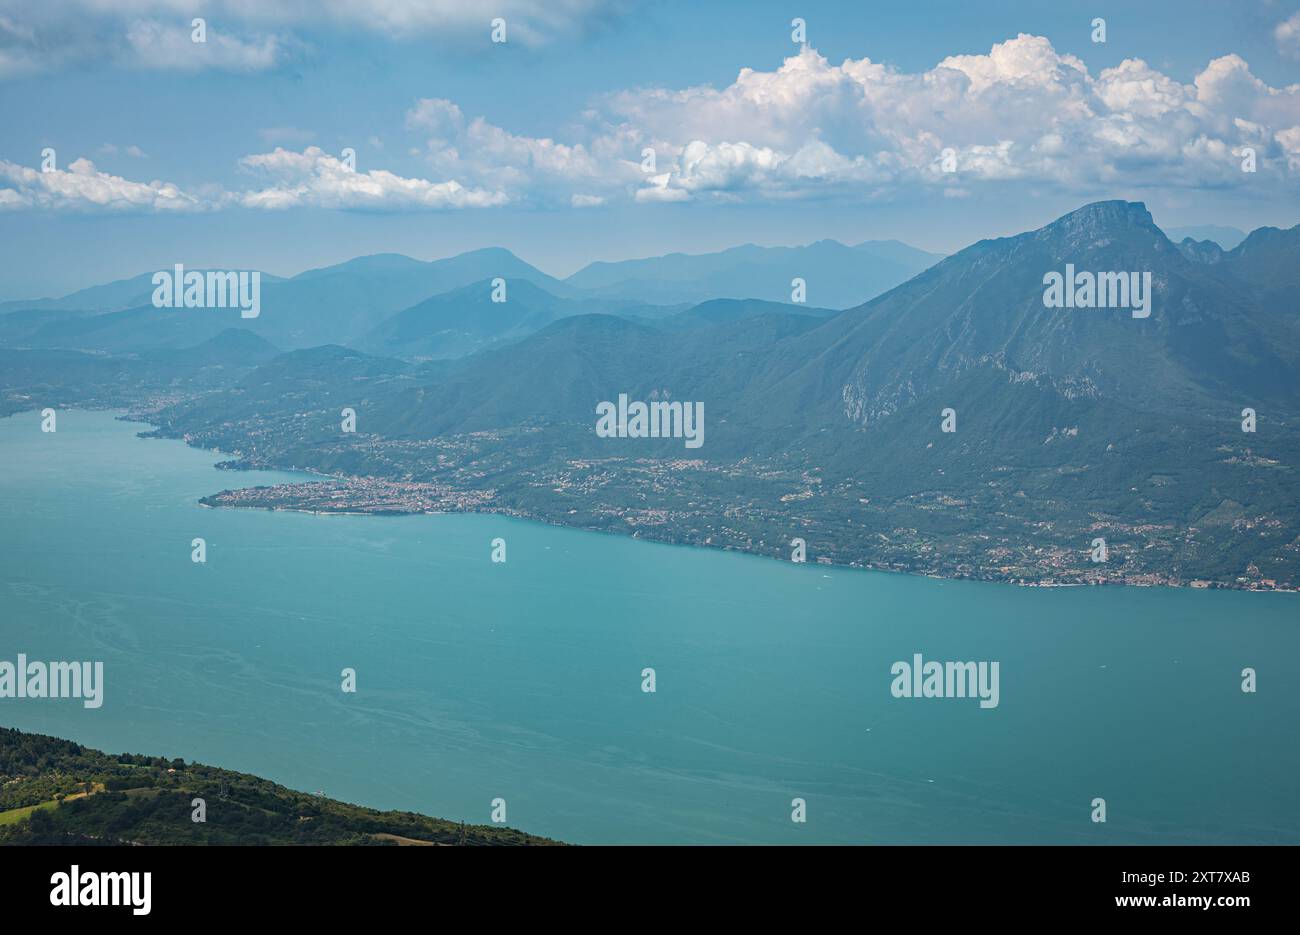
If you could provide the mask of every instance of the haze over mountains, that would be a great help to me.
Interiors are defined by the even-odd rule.
[[[736,276],[759,276],[753,247],[713,255],[594,265],[562,283],[502,251],[483,251],[429,264],[400,257],[369,257],[264,286],[262,318],[240,323],[237,311],[132,309],[91,315],[74,309],[23,309],[0,317],[6,411],[41,405],[128,404],[167,434],[234,453],[236,466],[308,467],[340,476],[410,482],[485,508],[575,525],[781,555],[791,535],[802,534],[818,556],[836,562],[1010,580],[1184,582],[1196,577],[1236,586],[1300,581],[1300,502],[1295,481],[1300,449],[1300,228],[1256,230],[1230,251],[1204,241],[1171,242],[1141,204],[1113,201],[1087,205],[1034,232],[979,242],[840,312],[813,304],[852,288],[863,251],[826,242],[764,255],[787,299],[791,256],[806,267],[808,305],[740,295],[697,302],[668,302]],[[706,442],[688,451],[679,439],[607,439],[593,432],[595,404],[621,395],[704,403]],[[1044,275],[1070,265],[1079,271],[1151,273],[1151,316],[1136,319],[1129,308],[1045,308]],[[1109,564],[1091,568],[1087,546],[1098,535],[1112,543]],[[340,434],[338,413],[346,406],[358,412],[356,434]],[[643,276],[661,285],[653,300],[632,295]],[[267,493],[268,505],[293,505],[296,492]],[[507,302],[492,302],[492,278],[508,283]],[[1246,407],[1259,414],[1256,432],[1241,431]],[[954,412],[956,432],[940,428],[945,410]]]
[[[1188,258],[1164,236],[1141,205],[1110,201],[1086,207],[1036,232],[977,243],[884,295],[841,313],[773,303],[714,300],[658,320],[576,317],[600,302],[564,302],[528,284],[498,312],[507,331],[530,319],[541,332],[495,353],[467,359],[452,370],[463,380],[480,373],[485,386],[510,372],[512,385],[524,384],[535,370],[539,383],[555,373],[557,352],[630,383],[629,390],[668,379],[719,407],[728,420],[810,426],[813,433],[838,419],[860,428],[875,425],[930,394],[961,386],[982,373],[993,373],[1059,398],[1080,401],[1110,400],[1141,408],[1200,414],[1230,396],[1294,409],[1300,401],[1300,318],[1277,302],[1276,290],[1295,286],[1286,275],[1298,239],[1295,231],[1261,230],[1211,264]],[[1069,315],[1044,309],[1042,275],[1068,262],[1086,270],[1153,270],[1159,313],[1137,321],[1124,309],[1078,310]],[[467,328],[494,311],[486,282],[405,310],[367,337],[371,350],[429,338],[424,323],[431,319]],[[589,396],[580,394],[581,411],[567,412],[547,393],[524,391],[525,409],[501,413],[504,421],[543,416],[586,420]],[[770,343],[750,336],[793,312],[829,320],[789,325]],[[665,341],[661,330],[685,318],[713,330]],[[692,364],[695,349],[706,357],[743,354],[726,368]]]
[[[5,346],[115,353],[192,346],[232,327],[248,329],[280,348],[291,349],[338,343],[386,354],[424,358],[459,356],[501,341],[516,339],[568,314],[608,313],[650,320],[678,314],[698,303],[720,298],[790,302],[792,278],[799,276],[811,283],[809,305],[830,308],[858,303],[907,279],[939,258],[896,242],[870,243],[849,248],[829,240],[798,248],[744,246],[714,254],[630,261],[626,264],[594,264],[565,281],[556,280],[501,248],[483,249],[428,263],[392,253],[363,257],[285,279],[263,275],[261,303],[267,314],[244,320],[235,310],[156,309],[152,304],[151,272],[62,297],[0,304],[0,340]],[[490,303],[492,280],[503,278],[517,303]],[[641,294],[638,276],[653,275],[662,264],[664,282]]]
[[[356,341],[391,315],[425,299],[494,277],[537,284],[556,295],[570,294],[569,288],[502,249],[486,249],[428,263],[392,254],[358,258],[332,267],[308,271],[288,279],[262,277],[261,307],[274,313],[244,320],[237,309],[205,309],[197,316],[194,309],[154,309],[150,274],[74,294],[35,309],[59,313],[43,317],[28,314],[18,331],[10,314],[0,317],[1,340],[10,345],[116,352],[156,347],[182,347],[202,341],[230,327],[244,327],[281,348],[291,348]],[[34,303],[6,303],[9,311],[28,312]]]
[[[755,298],[773,301],[789,301],[792,279],[799,277],[809,283],[807,301],[818,306],[842,308],[859,303],[902,282],[941,259],[940,255],[924,252],[897,241],[869,241],[850,247],[830,239],[799,247],[759,247],[751,244],[705,255],[672,254],[654,258],[590,264],[567,279],[567,284],[599,296],[633,298],[662,303],[703,301],[710,298]]]
[[[593,402],[622,389],[641,399],[657,388],[671,388],[674,398],[706,400],[711,414],[710,449],[734,455],[780,449],[794,439],[818,445],[832,431],[838,453],[860,446],[867,457],[880,427],[909,420],[928,439],[941,408],[957,407],[984,450],[996,458],[1000,440],[1041,441],[1070,419],[1105,412],[1125,426],[1136,411],[1160,420],[1209,418],[1223,426],[1234,425],[1244,405],[1289,414],[1300,408],[1300,316],[1276,301],[1274,280],[1253,273],[1286,263],[1300,233],[1262,231],[1212,265],[1186,258],[1158,229],[1142,206],[1112,201],[1077,211],[1038,231],[975,244],[884,295],[825,320],[802,321],[757,305],[753,316],[727,320],[666,340],[661,327],[610,316],[565,318],[508,347],[459,361],[438,382],[403,390],[369,410],[372,429],[399,436],[499,428],[537,420],[581,426],[584,438]],[[1127,309],[1049,310],[1043,307],[1043,274],[1068,262],[1088,270],[1152,270],[1157,291],[1156,310],[1148,320],[1134,320]],[[1071,443],[1084,448],[1097,439]]]
[[[584,314],[625,314],[657,318],[675,310],[635,301],[583,298],[563,298],[524,278],[507,280],[503,301],[494,301],[493,280],[487,279],[429,298],[385,319],[354,342],[355,346],[375,353],[419,359],[460,357],[495,343],[522,338],[561,318]]]

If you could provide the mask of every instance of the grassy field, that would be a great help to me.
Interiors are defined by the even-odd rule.
[[[52,810],[58,808],[62,803],[74,801],[106,790],[103,782],[94,782],[88,791],[77,792],[55,799],[28,806],[14,808],[0,812],[0,826],[11,825],[29,817],[35,810]]]
[[[59,802],[51,800],[47,802],[0,812],[0,826],[13,825],[27,818],[37,810],[53,810],[59,806]]]

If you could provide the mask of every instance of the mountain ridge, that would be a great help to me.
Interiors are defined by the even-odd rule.
[[[1288,263],[1300,240],[1300,229],[1262,230],[1210,263],[1169,240],[1141,202],[1111,200],[1085,205],[1034,230],[976,242],[868,301],[837,312],[753,299],[695,306],[689,328],[668,317],[569,314],[460,357],[418,363],[337,346],[294,349],[212,386],[136,410],[165,436],[232,453],[231,467],[299,467],[334,476],[339,488],[327,507],[369,502],[368,485],[392,485],[377,502],[420,511],[435,503],[767,555],[794,528],[816,533],[822,557],[835,563],[1030,583],[1174,583],[1200,578],[1224,586],[1300,582],[1300,510],[1294,480],[1300,463],[1300,323],[1294,313],[1300,285]],[[597,403],[621,398],[702,405],[707,442],[689,450],[678,436],[601,438],[593,430]],[[1150,278],[1153,297],[1144,318],[1123,302],[1066,309],[1045,301],[1046,283],[1068,269]],[[300,495],[290,490],[210,497],[214,504],[292,506]],[[1110,565],[1093,568],[1085,546],[1099,534],[1114,543]],[[343,408],[357,412],[357,432],[339,433]],[[547,294],[538,286],[516,289],[521,306]],[[476,315],[496,315],[478,282]],[[1258,431],[1243,432],[1245,412],[1258,413]]]

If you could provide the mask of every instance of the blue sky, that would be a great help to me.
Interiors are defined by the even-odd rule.
[[[127,0],[69,0],[43,4],[0,0],[0,298],[53,294],[179,262],[290,273],[368,253],[395,251],[427,259],[497,244],[558,276],[594,260],[717,249],[743,242],[778,244],[894,238],[946,253],[978,239],[1035,227],[1092,199],[1117,197],[1145,201],[1161,224],[1291,225],[1300,220],[1300,4],[1292,2],[996,3],[695,3],[571,0],[474,3]],[[807,21],[807,48],[790,39],[794,17]],[[192,17],[207,20],[207,43],[191,42]],[[492,16],[506,19],[506,43],[490,41]],[[1240,171],[1244,146],[1257,152],[1257,172]],[[55,173],[39,173],[45,147],[56,150]],[[1106,21],[1106,43],[1091,41],[1097,16]],[[345,146],[356,150],[355,172],[343,163]],[[646,147],[656,150],[653,171],[642,164]]]

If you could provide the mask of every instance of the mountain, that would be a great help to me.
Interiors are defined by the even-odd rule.
[[[301,281],[340,275],[383,276],[388,275],[400,277],[420,274],[428,270],[431,264],[402,254],[386,253],[362,256],[328,266],[306,270],[293,278]],[[479,251],[458,255],[465,258],[462,262],[473,263],[475,256]]]
[[[1230,251],[1190,239],[1174,245],[1139,203],[1108,201],[1084,206],[1035,231],[974,243],[873,299],[840,312],[761,299],[713,300],[674,310],[557,294],[523,279],[508,280],[508,302],[490,303],[490,283],[480,278],[389,315],[363,339],[368,351],[328,344],[279,354],[260,344],[243,353],[217,317],[203,341],[179,342],[188,332],[165,315],[97,314],[125,342],[133,331],[172,343],[176,350],[121,351],[111,356],[40,350],[2,352],[5,412],[57,400],[132,407],[166,435],[231,453],[230,467],[304,468],[336,475],[328,508],[476,509],[681,542],[778,555],[797,529],[831,562],[1014,581],[1167,583],[1201,578],[1232,587],[1300,583],[1300,431],[1300,228],[1257,230]],[[704,413],[704,444],[688,448],[680,432],[657,438],[602,437],[594,432],[596,406],[622,397],[679,404]],[[1149,304],[1133,307],[1056,307],[1044,301],[1051,278],[1070,267],[1097,275],[1125,273],[1138,289],[1149,275]],[[291,508],[298,502],[291,486],[206,502]],[[1092,567],[1087,544],[1101,536],[1114,546],[1109,565]],[[86,315],[51,313],[50,329],[87,329]],[[391,275],[411,266],[401,258],[365,258]],[[355,433],[339,425],[345,407],[356,411]],[[33,326],[28,312],[13,313],[16,333]],[[1255,410],[1255,431],[1242,431],[1246,409]],[[176,361],[211,356],[206,367]]]
[[[414,360],[437,360],[457,358],[504,343],[518,341],[560,319],[584,315],[613,315],[652,326],[678,330],[706,327],[766,315],[789,315],[820,319],[836,314],[835,310],[754,299],[715,299],[684,309],[680,305],[658,306],[627,299],[607,298],[561,298],[523,279],[508,288],[505,302],[492,302],[492,283],[488,280],[432,297],[389,318],[353,344],[358,348],[377,355]]]
[[[365,403],[364,431],[391,438],[430,438],[445,434],[505,428],[531,421],[581,423],[585,442],[588,416],[597,400],[617,397],[619,391],[648,394],[670,384],[677,397],[706,393],[711,400],[740,399],[751,389],[774,348],[821,325],[821,316],[780,311],[681,326],[670,317],[658,324],[606,314],[566,315],[527,337],[459,359],[416,367],[388,357],[374,356],[340,347],[325,347],[287,353],[256,369],[228,391],[168,409],[165,421],[184,426],[187,432],[210,430],[244,418],[279,418],[289,413],[321,411],[326,415],[301,431],[302,440],[328,438],[335,433],[334,409]],[[783,307],[777,302],[746,308]]]
[[[0,347],[120,354],[190,347],[232,328],[247,331],[280,348],[293,350],[335,343],[413,359],[451,358],[522,337],[559,318],[581,314],[617,314],[652,322],[716,297],[780,302],[798,314],[820,314],[830,306],[855,303],[933,262],[936,257],[895,242],[874,242],[851,247],[827,241],[801,248],[742,247],[696,258],[682,255],[616,264],[595,264],[564,282],[548,276],[502,248],[488,248],[427,262],[396,254],[364,256],[283,279],[263,273],[259,317],[244,319],[237,309],[160,309],[152,306],[152,272],[57,298],[0,304]],[[791,306],[789,281],[796,275],[804,277],[816,306]],[[489,303],[484,285],[498,278],[506,280],[508,303]],[[679,327],[707,321],[699,315],[727,315],[720,306],[677,321]]]
[[[154,352],[152,356],[157,359],[198,366],[242,366],[249,367],[263,364],[276,357],[281,353],[274,345],[249,331],[236,328],[229,328],[195,346],[173,352]]]
[[[613,316],[590,315],[566,318],[519,343],[477,355],[455,367],[438,383],[405,389],[399,394],[380,398],[369,420],[384,435],[403,437],[426,437],[460,431],[507,427],[534,418],[574,418],[587,412],[631,371],[640,374],[662,372],[666,347],[661,330]]]
[[[307,271],[281,283],[263,286],[262,315],[246,326],[283,348],[304,348],[327,344],[352,344],[390,316],[425,299],[487,279],[502,278],[509,283],[534,283],[560,293],[568,293],[567,287],[502,248],[476,250],[445,259],[425,262],[390,254],[359,258],[331,267]]]
[[[386,318],[426,298],[494,278],[537,284],[560,296],[574,291],[503,249],[491,247],[428,263],[392,254],[358,258],[334,266],[310,270],[289,279],[263,275],[259,317],[244,319],[238,309],[157,309],[151,303],[150,274],[43,303],[9,303],[10,313],[0,317],[0,340],[5,346],[117,353],[190,346],[232,327],[250,331],[277,346],[291,349],[330,344],[347,344],[359,339]],[[89,315],[106,304],[109,310]],[[100,303],[93,311],[83,306]]]
[[[739,321],[765,315],[792,315],[813,318],[827,318],[838,313],[834,309],[811,307],[803,304],[750,299],[713,299],[698,304],[684,311],[662,319],[663,326],[675,329],[681,329],[715,325]]]
[[[15,311],[28,310],[96,312],[114,311],[148,303],[153,290],[151,271],[133,277],[76,291],[62,297],[7,301],[0,304],[0,315]]]
[[[280,354],[276,348],[246,330],[229,329],[193,347],[112,356],[61,350],[13,350],[0,348],[0,417],[23,409],[82,405],[127,407],[151,396],[170,397],[208,392],[230,384]]]
[[[1196,241],[1190,237],[1186,237],[1176,245],[1180,252],[1188,259],[1196,262],[1208,264],[1218,263],[1222,260],[1225,251],[1215,242],[1211,240]]]
[[[857,425],[868,426],[977,369],[999,371],[1009,380],[1037,381],[1059,398],[1139,401],[1143,409],[1187,413],[1220,410],[1229,415],[1236,401],[1268,400],[1294,409],[1300,402],[1297,366],[1300,361],[1300,319],[1279,320],[1263,303],[1245,268],[1254,249],[1244,244],[1213,266],[1187,259],[1156,226],[1143,205],[1116,201],[1090,204],[1037,231],[976,244],[948,258],[902,286],[841,315],[785,352],[798,365],[769,392],[772,405],[785,405],[788,418],[805,418],[808,406],[833,411]],[[1135,319],[1128,309],[1045,309],[1043,276],[1069,263],[1081,271],[1151,271],[1155,299],[1149,319]],[[1261,266],[1271,269],[1284,260],[1300,231],[1259,245]]]
[[[1272,269],[1288,261],[1299,232],[1257,233],[1214,265],[1189,259],[1164,235],[1141,204],[1106,202],[1084,207],[1035,232],[976,243],[876,299],[782,338],[739,363],[732,357],[739,331],[713,331],[704,343],[681,335],[667,340],[654,329],[584,321],[548,329],[499,354],[469,358],[454,379],[501,383],[499,373],[512,374],[501,393],[526,382],[529,375],[552,380],[552,393],[523,389],[514,417],[576,417],[566,404],[571,378],[583,384],[576,396],[586,406],[602,384],[606,398],[620,382],[631,388],[674,378],[711,401],[731,421],[785,431],[870,428],[917,402],[950,387],[952,406],[973,374],[993,375],[1013,386],[1033,384],[1049,398],[1070,401],[1108,400],[1185,417],[1218,410],[1229,416],[1237,399],[1300,409],[1300,319],[1278,320],[1257,267]],[[1134,318],[1130,309],[1045,309],[1043,276],[1068,264],[1080,270],[1151,271],[1155,294],[1150,318]],[[682,315],[737,323],[752,311],[786,306],[725,303],[700,305]],[[730,376],[739,367],[748,374],[741,393]],[[442,420],[461,411],[447,400]],[[705,368],[700,354],[722,362]]]
[[[130,278],[90,287],[56,298],[13,300],[0,303],[0,316],[23,311],[74,312],[82,314],[92,314],[123,310],[149,304],[155,288],[151,280],[155,273],[150,271]],[[263,285],[283,281],[280,277],[267,273],[262,273]],[[208,272],[202,268],[197,268],[193,271]]]
[[[1271,310],[1273,316],[1268,326],[1282,330],[1281,334],[1295,337],[1297,320],[1295,291],[1300,289],[1300,224],[1284,231],[1270,226],[1257,229],[1225,256],[1225,269],[1234,276],[1239,287],[1251,294],[1257,304]]]
[[[516,391],[520,406],[510,417],[576,417],[561,400],[581,401],[582,419],[594,393],[679,379],[744,424],[806,426],[802,431],[873,428],[924,397],[955,387],[973,373],[992,374],[1012,385],[1033,385],[1060,401],[1109,400],[1182,417],[1230,410],[1237,400],[1264,402],[1290,412],[1300,408],[1300,321],[1275,301],[1276,294],[1300,287],[1293,269],[1300,230],[1261,229],[1213,263],[1189,258],[1163,234],[1140,203],[1104,202],[1084,207],[1035,232],[976,243],[878,298],[841,313],[758,300],[708,302],[655,322],[568,313],[504,349],[475,354],[439,372],[455,384],[475,383],[477,401]],[[442,295],[393,317],[376,333],[388,347],[426,339],[448,320],[469,328],[491,313],[537,324],[564,304],[541,289],[521,287],[504,307],[487,302],[485,284],[475,285],[469,295]],[[1067,262],[1082,270],[1150,271],[1155,295],[1149,319],[1135,318],[1129,308],[1053,309],[1043,307],[1044,273],[1062,270]],[[809,321],[777,330],[772,321],[803,317]],[[427,397],[447,390],[435,382],[421,388]],[[445,416],[466,415],[448,399]],[[766,324],[766,340],[751,339]]]
[[[794,277],[806,280],[808,302],[817,306],[842,308],[862,302],[902,282],[942,258],[895,241],[869,241],[851,247],[829,239],[805,246],[795,247],[762,247],[749,244],[714,253],[697,255],[676,253],[654,258],[590,264],[565,280],[568,285],[597,295],[633,298],[659,303],[685,302],[696,303],[715,298],[752,298],[782,302],[790,301]]]
[[[0,727],[0,845],[227,845],[231,844],[366,845],[551,845],[560,843],[496,825],[469,825],[408,812],[379,811],[289,789],[255,776],[177,759],[131,754],[110,755],[67,740]],[[194,821],[195,799],[203,800],[206,820]]]
[[[541,272],[503,248],[487,248],[425,263],[390,254],[355,259],[339,265],[302,273],[276,289],[266,289],[264,317],[269,317],[269,326],[292,329],[285,339],[276,341],[273,330],[266,337],[285,347],[308,347],[326,343],[350,344],[363,337],[386,318],[429,297],[460,289],[481,281],[502,278],[508,286],[522,282],[538,285],[555,295],[568,295],[573,291],[563,283]],[[286,319],[286,326],[276,326],[274,316]]]
[[[1193,226],[1165,228],[1165,232],[1170,240],[1177,243],[1189,238],[1195,241],[1210,241],[1216,244],[1223,250],[1231,250],[1247,237],[1246,233],[1234,227],[1219,225],[1197,225]]]
[[[623,314],[641,318],[654,319],[674,310],[629,300],[562,298],[525,279],[508,280],[503,302],[493,301],[494,288],[490,279],[429,298],[386,319],[354,343],[357,347],[379,354],[414,359],[442,359],[460,357],[496,344],[522,338],[561,318],[584,314]]]
[[[1295,478],[1300,465],[1300,328],[1296,263],[1300,229],[1257,231],[1231,251],[1186,251],[1168,240],[1142,204],[1114,201],[1089,204],[1036,231],[975,243],[882,295],[830,317],[790,313],[787,306],[737,301],[689,309],[692,326],[600,315],[566,315],[526,337],[458,359],[414,367],[362,357],[346,362],[286,354],[247,376],[238,387],[158,412],[159,432],[239,453],[239,467],[307,466],[349,477],[387,478],[464,492],[473,506],[597,529],[780,555],[793,530],[804,530],[828,561],[1005,580],[1160,583],[1200,577],[1236,587],[1300,581],[1300,505]],[[621,396],[703,405],[706,442],[688,449],[681,438],[601,438],[594,431],[596,404]],[[1135,318],[1131,307],[1059,308],[1045,305],[1045,277],[1068,266],[1084,272],[1151,274],[1149,316]],[[339,434],[338,410],[357,399],[358,434]],[[1109,564],[1094,568],[1087,547],[1099,535],[1113,545]],[[1242,432],[1244,408],[1259,413],[1259,431]],[[265,494],[272,505],[293,506],[291,491]],[[942,412],[952,409],[955,432],[942,431]],[[296,359],[307,372],[285,370]]]
[[[238,308],[196,309],[155,308],[151,304],[120,310],[93,314],[77,311],[20,310],[0,318],[0,343],[10,348],[71,350],[100,354],[129,354],[165,349],[183,349],[211,339],[229,329],[247,330],[269,341],[268,334],[290,341],[283,329],[268,325],[265,302],[267,291],[263,286],[263,314],[261,318],[243,319]]]

